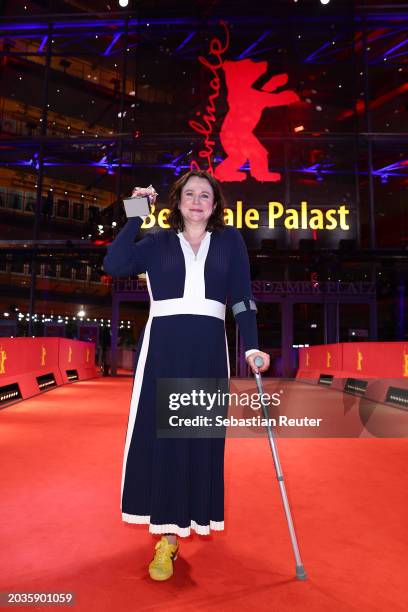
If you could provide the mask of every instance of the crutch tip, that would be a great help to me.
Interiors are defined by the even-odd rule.
[[[298,565],[300,566],[296,566],[296,576],[298,580],[305,580],[307,579],[307,575],[304,569],[303,565]]]

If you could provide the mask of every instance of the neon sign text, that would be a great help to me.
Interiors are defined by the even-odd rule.
[[[215,110],[215,101],[219,97],[221,84],[219,72],[223,65],[222,55],[226,52],[229,47],[229,30],[226,22],[220,21],[225,31],[226,40],[224,46],[219,38],[213,38],[210,43],[210,53],[216,58],[213,64],[206,58],[200,55],[199,59],[200,63],[210,70],[213,77],[209,84],[212,91],[208,98],[208,102],[205,108],[205,114],[197,113],[201,120],[190,120],[189,124],[192,129],[198,133],[204,135],[204,148],[197,153],[199,157],[206,160],[208,166],[206,169],[210,174],[214,173],[211,159],[213,152],[215,142],[212,138],[213,130],[216,119]],[[190,165],[190,170],[201,170],[197,161],[192,161]]]
[[[261,219],[261,212],[264,217],[264,212],[254,208],[243,209],[243,201],[237,200],[235,209],[229,208],[224,208],[224,218],[226,225],[232,225],[238,228],[256,229],[266,226],[270,229],[283,226],[287,230],[307,229],[318,230],[350,230],[350,226],[347,222],[347,216],[351,213],[344,203],[337,208],[332,208],[323,210],[316,208],[309,209],[307,201],[301,201],[300,210],[293,208],[285,208],[282,203],[275,201],[268,202],[266,213],[266,219]],[[155,206],[152,206],[152,213],[143,221],[142,229],[149,229],[157,225],[162,228],[169,228],[167,217],[171,209],[163,208],[155,214]]]

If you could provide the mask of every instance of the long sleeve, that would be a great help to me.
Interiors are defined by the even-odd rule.
[[[136,243],[134,242],[135,238],[139,233],[143,221],[142,217],[131,217],[127,222],[116,237],[114,241],[108,246],[107,253],[103,261],[103,267],[106,273],[116,277],[123,277],[135,275],[144,272],[148,269],[149,262],[154,250],[154,235],[150,233]]]
[[[254,299],[252,294],[249,259],[247,249],[243,238],[239,231],[235,230],[232,235],[233,245],[229,274],[230,282],[229,294],[234,316],[242,336],[246,355],[251,351],[258,348],[258,334],[256,318],[256,308]]]

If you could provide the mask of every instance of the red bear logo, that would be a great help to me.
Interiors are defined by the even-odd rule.
[[[227,98],[229,109],[220,131],[220,139],[227,157],[215,168],[215,177],[221,181],[242,181],[246,178],[246,174],[238,169],[249,160],[250,174],[259,181],[277,181],[281,179],[281,174],[277,172],[270,172],[268,168],[268,152],[253,133],[264,109],[279,106],[289,105],[299,101],[299,97],[293,90],[287,90],[277,93],[271,93],[288,82],[288,74],[279,74],[274,76],[259,90],[251,87],[267,69],[267,61],[255,62],[249,59],[238,61],[225,61],[223,65],[228,93]]]

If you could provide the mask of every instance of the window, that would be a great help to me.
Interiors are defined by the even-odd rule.
[[[17,192],[9,191],[7,194],[7,204],[8,208],[10,208],[14,210],[22,210],[22,194]]]
[[[4,188],[0,187],[0,208],[2,208],[6,206],[6,191]]]
[[[71,264],[64,262],[61,265],[60,277],[66,279],[71,279],[72,277],[72,268]]]
[[[44,276],[53,277],[57,276],[56,275],[56,264],[55,262],[51,262],[44,265]]]
[[[25,193],[24,205],[24,209],[27,213],[28,212],[34,213],[36,206],[36,194],[28,192]]]
[[[64,218],[68,218],[69,216],[69,201],[64,199],[58,199],[57,204],[57,216]]]
[[[78,202],[74,202],[73,205],[73,219],[81,221],[85,220],[84,219],[84,204]]]
[[[76,279],[79,280],[86,281],[87,279],[87,265],[85,264],[79,264],[77,268],[76,266]]]

